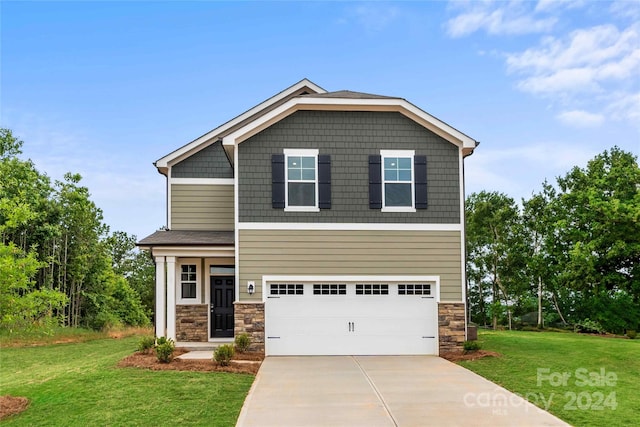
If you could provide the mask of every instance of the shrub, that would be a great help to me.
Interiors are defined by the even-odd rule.
[[[235,348],[238,352],[242,353],[246,352],[249,348],[251,341],[250,337],[245,333],[243,333],[238,335],[235,339]]]
[[[637,335],[636,331],[634,330],[628,330],[626,334],[628,338],[633,339],[635,339]]]
[[[217,348],[214,352],[214,360],[222,366],[227,366],[230,362],[235,353],[233,345],[226,344],[228,345],[223,345]]]
[[[159,362],[164,363],[169,363],[172,359],[175,348],[175,344],[172,339],[168,339],[164,337],[158,337],[157,344],[155,348],[156,356]]]
[[[137,351],[146,353],[148,352],[154,347],[155,343],[155,338],[151,336],[147,336],[141,338],[138,343]]]
[[[591,320],[587,318],[580,322],[576,323],[574,327],[574,331],[578,333],[594,333],[601,334],[605,332],[604,329],[599,322]]]
[[[465,341],[463,345],[463,349],[465,354],[473,352],[480,350],[481,346],[479,342],[477,341]]]
[[[156,345],[161,345],[173,340],[167,338],[163,336],[161,336],[156,338]]]

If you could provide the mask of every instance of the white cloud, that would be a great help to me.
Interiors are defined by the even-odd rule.
[[[539,18],[532,15],[528,9],[528,4],[521,2],[501,2],[497,3],[489,2],[474,2],[471,7],[448,21],[445,25],[448,35],[455,38],[469,35],[477,31],[483,30],[492,35],[518,35],[534,33],[542,33],[550,31],[558,20],[552,16]]]
[[[564,124],[572,126],[599,126],[608,119],[637,122],[640,115],[637,96],[640,84],[640,2],[620,1],[605,4],[588,2],[584,0],[539,0],[536,4],[529,2],[451,2],[449,8],[457,14],[444,24],[450,37],[461,37],[480,31],[497,35],[513,35],[531,33],[544,33],[539,41],[530,47],[500,55],[505,59],[507,74],[516,78],[515,87],[524,92],[551,100],[553,109],[558,108],[556,118]],[[585,17],[592,23],[595,16],[602,24],[575,28],[570,31],[563,31],[570,25],[582,22]],[[483,52],[492,49],[478,49]]]
[[[635,23],[622,30],[611,24],[576,30],[564,37],[546,36],[539,45],[521,52],[506,55],[507,72],[521,76],[516,86],[522,91],[555,99],[570,107],[568,111],[556,115],[561,122],[574,126],[594,126],[602,124],[606,115],[619,120],[638,120],[638,97],[634,94],[640,82],[640,25]],[[582,104],[586,104],[599,112],[587,113],[578,107]]]
[[[585,5],[585,0],[539,0],[535,8],[535,12],[555,12],[560,9],[573,9],[581,7]]]
[[[603,25],[586,29],[576,30],[564,39],[545,37],[540,46],[507,56],[507,71],[518,73],[526,77],[518,84],[521,89],[534,93],[547,93],[582,90],[594,91],[601,88],[602,83],[608,80],[619,80],[640,75],[640,33],[634,25],[621,32],[614,25]]]
[[[595,113],[590,113],[586,111],[578,110],[573,110],[571,111],[565,111],[561,113],[556,116],[559,120],[565,124],[572,126],[579,127],[595,127],[599,126],[603,123],[605,119],[604,115]]]

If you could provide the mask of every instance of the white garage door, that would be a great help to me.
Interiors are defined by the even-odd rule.
[[[434,283],[375,283],[325,282],[319,281],[311,283],[278,282],[266,284],[265,321],[265,343],[267,355],[390,355],[437,354],[437,308]]]

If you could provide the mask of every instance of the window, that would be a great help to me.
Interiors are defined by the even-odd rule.
[[[303,284],[270,284],[270,295],[304,295],[304,288]]]
[[[315,206],[316,192],[316,169],[315,158],[310,156],[291,156],[287,158],[287,172],[288,194],[288,206]]]
[[[388,295],[388,284],[356,284],[356,295]]]
[[[346,295],[346,284],[313,284],[313,295]]]
[[[398,284],[398,295],[431,295],[431,284]]]
[[[195,264],[185,264],[181,266],[180,286],[181,290],[181,299],[197,299],[197,272]]]
[[[282,154],[273,154],[271,159],[272,169],[272,208],[298,212],[317,212],[321,209],[331,209],[331,157],[327,154],[319,154],[319,150],[311,149],[284,149]]]
[[[414,212],[418,209],[427,209],[427,160],[425,155],[415,155],[415,150],[381,150],[379,155],[369,155],[369,209],[379,209],[383,212]]]
[[[383,198],[383,209],[389,208],[393,209],[395,208],[414,209],[414,203],[413,156],[415,155],[413,151],[391,151],[381,150],[383,174],[382,172],[383,184],[382,188]]]

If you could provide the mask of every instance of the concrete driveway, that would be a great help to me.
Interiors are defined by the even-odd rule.
[[[435,356],[318,356],[314,357],[270,357],[266,358],[246,399],[237,424],[238,427],[299,426],[470,426],[567,426],[564,422],[493,383],[459,366]]]

